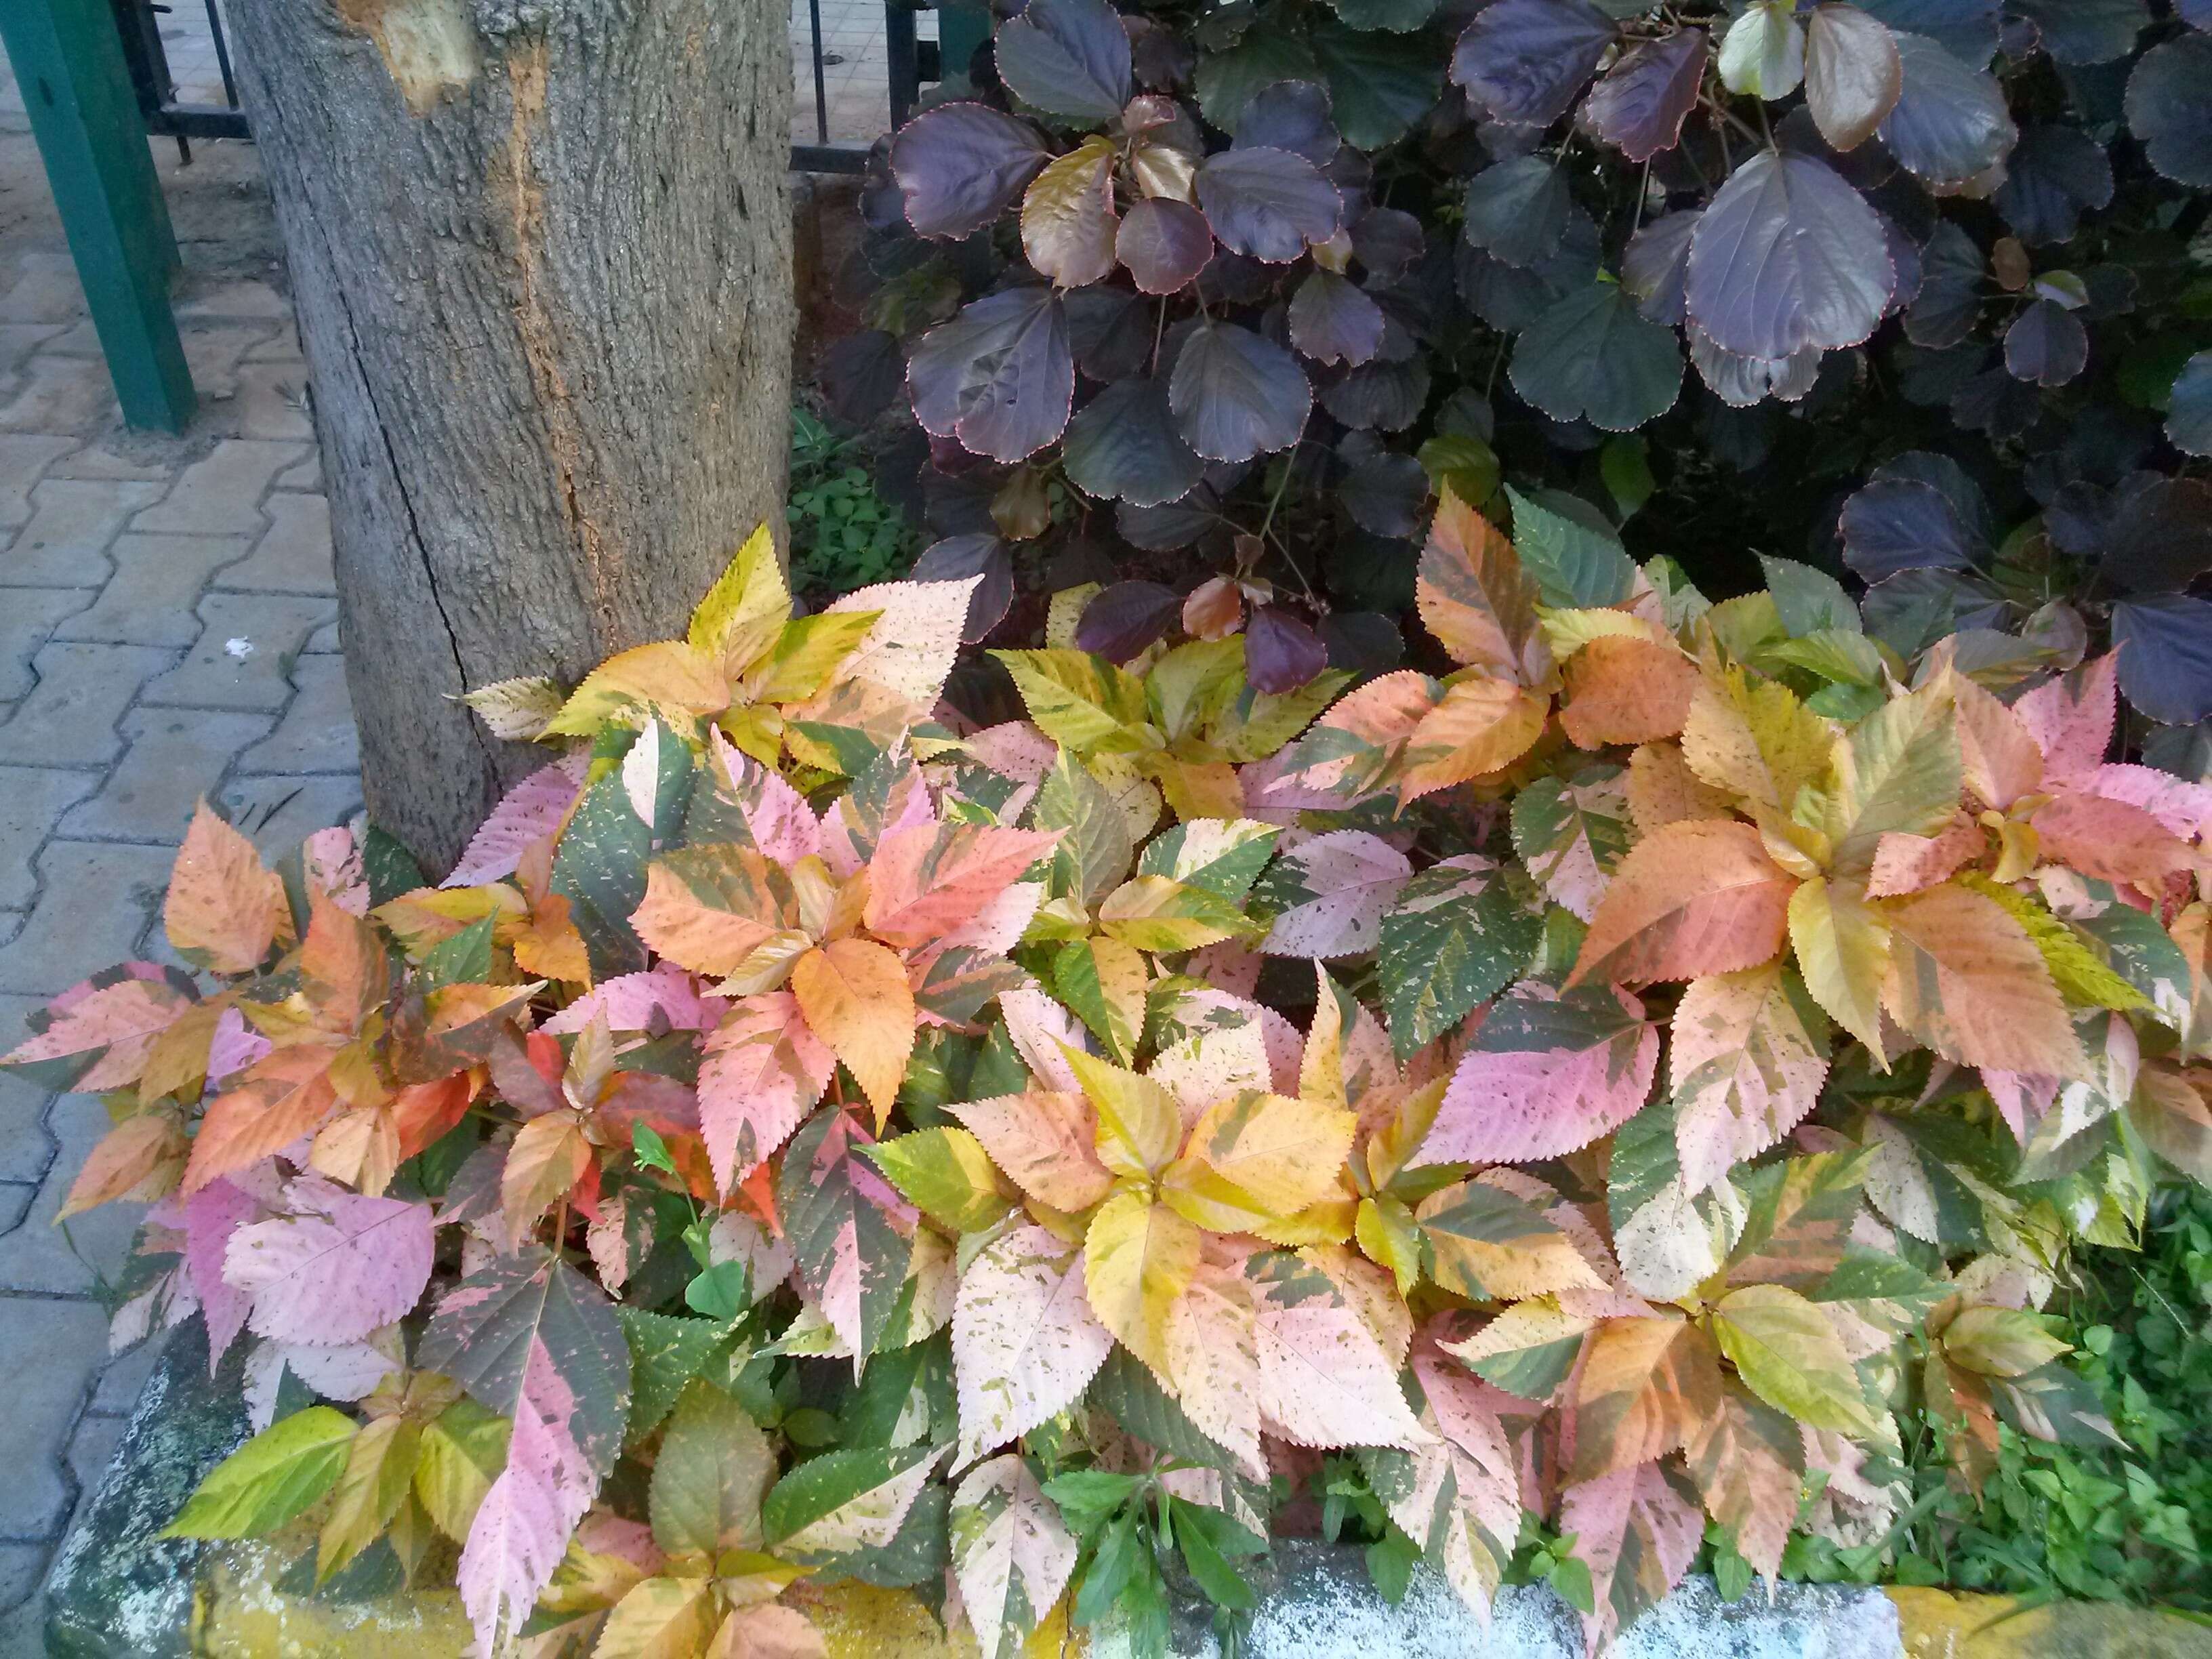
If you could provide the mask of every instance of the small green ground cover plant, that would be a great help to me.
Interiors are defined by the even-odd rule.
[[[834,599],[857,588],[902,576],[910,568],[922,544],[898,507],[880,495],[857,440],[839,434],[804,406],[794,406],[787,512],[792,579],[798,592]]]
[[[1169,1573],[1188,1573],[1231,1625],[1254,1596],[1241,1565],[1286,1528],[1358,1536],[1386,1589],[1425,1562],[1478,1610],[1510,1575],[1559,1585],[1600,1652],[1702,1557],[1734,1586],[1829,1560],[1879,1571],[1954,1485],[2013,1514],[2043,1469],[2112,1470],[2110,1391],[2148,1435],[2156,1360],[2184,1332],[2113,1313],[2095,1339],[2060,1316],[2088,1257],[2142,1248],[2161,1183],[2212,1178],[2212,788],[2118,757],[2119,665],[2073,641],[1976,629],[1906,652],[1822,572],[1770,559],[1761,592],[1713,603],[1666,558],[1638,562],[1577,514],[1513,494],[1493,520],[1445,491],[1423,538],[1418,609],[1441,672],[1314,671],[1285,690],[1255,684],[1245,634],[1160,639],[1120,664],[1076,645],[1101,589],[1055,594],[1039,641],[996,653],[1023,712],[988,725],[945,696],[985,575],[869,586],[802,617],[763,526],[675,638],[622,652],[574,685],[516,680],[471,694],[492,730],[549,748],[435,884],[385,836],[326,830],[274,866],[205,808],[181,848],[164,915],[182,969],[129,963],[58,997],[8,1064],[104,1097],[114,1119],[66,1204],[151,1200],[125,1318],[140,1328],[198,1314],[218,1355],[242,1343],[255,1435],[192,1494],[173,1534],[296,1538],[324,1579],[375,1553],[422,1583],[457,1585],[486,1651],[729,1658],[819,1650],[805,1607],[825,1581],[914,1588],[999,1656],[1108,1620],[1161,1651]],[[2137,1464],[2165,1492],[2186,1478],[2146,1438]],[[2166,1498],[2128,1522],[2176,1538]]]

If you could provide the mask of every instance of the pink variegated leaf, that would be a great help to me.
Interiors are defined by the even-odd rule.
[[[210,1374],[232,1340],[245,1326],[252,1299],[246,1292],[228,1283],[223,1276],[224,1255],[230,1240],[240,1226],[261,1212],[255,1197],[228,1180],[218,1179],[183,1201],[181,1217],[185,1238],[184,1265],[188,1282],[200,1303],[207,1328]]]
[[[642,1032],[652,1029],[652,1017],[657,1012],[665,1017],[669,1028],[696,1032],[712,1030],[731,1006],[726,999],[702,994],[693,977],[672,963],[663,963],[651,970],[616,976],[597,985],[545,1021],[538,1029],[555,1036],[580,1033],[603,1012],[611,1031]]]
[[[835,1055],[805,1024],[793,993],[777,990],[735,1002],[708,1041],[698,1080],[698,1110],[702,1132],[719,1188],[726,1193],[763,1164],[785,1142],[820,1099],[835,1069]]]
[[[1042,882],[1018,880],[983,903],[969,918],[949,928],[941,938],[943,950],[968,949],[1000,957],[1012,951],[1027,930],[1045,896]]]
[[[1563,1156],[1617,1128],[1645,1103],[1656,1075],[1659,1048],[1658,1029],[1645,1019],[1640,1001],[1616,988],[1587,987],[1564,994],[1536,981],[1523,981],[1497,1000],[1454,1076],[1417,1162],[1522,1162]]]
[[[2142,808],[2176,836],[2212,842],[2212,787],[2143,765],[2106,764],[2069,781],[2077,792]]]
[[[258,1334],[283,1342],[334,1345],[358,1340],[412,1310],[428,1284],[433,1254],[433,1215],[429,1205],[354,1194],[318,1176],[301,1176],[286,1188],[283,1214],[235,1228],[224,1248],[223,1281],[252,1298],[248,1324]]]
[[[1255,1258],[1247,1276],[1255,1280],[1254,1331],[1260,1407],[1272,1433],[1300,1445],[1320,1448],[1361,1445],[1410,1448],[1433,1443],[1436,1437],[1416,1422],[1399,1387],[1396,1370],[1370,1326],[1328,1277],[1297,1257],[1279,1253]]]
[[[1669,1062],[1683,1189],[1692,1198],[1724,1179],[1730,1167],[1774,1146],[1812,1111],[1828,1070],[1827,1020],[1794,973],[1772,965],[1692,981],[1684,994],[1672,1024]]]
[[[1165,1340],[1169,1387],[1189,1420],[1212,1440],[1233,1454],[1247,1477],[1263,1479],[1267,1468],[1262,1448],[1261,1390],[1255,1324],[1254,1289],[1243,1276],[1238,1251],[1209,1240],[1207,1256],[1169,1312]]]
[[[1097,1125],[1094,1109],[1082,1092],[1069,1091],[1043,1091],[951,1105],[950,1111],[981,1142],[994,1164],[1025,1193],[1055,1209],[1079,1212],[1100,1201],[1112,1188],[1113,1176],[1095,1154]]]
[[[2016,713],[1984,689],[1954,671],[1948,677],[1963,781],[1971,796],[1985,806],[2005,811],[2021,798],[2039,788],[2046,767],[2039,745]]]
[[[1878,839],[1867,888],[1869,897],[1897,896],[1920,891],[1940,883],[1982,855],[1988,845],[1988,836],[1979,825],[1962,815],[1937,836],[1923,836],[1907,832],[1887,832]]]
[[[132,977],[86,991],[66,1002],[57,999],[48,1024],[8,1054],[3,1063],[20,1069],[44,1088],[91,1092],[124,1087],[137,1080],[157,1038],[192,1006],[191,999],[165,978]]]
[[[865,921],[872,933],[895,945],[917,949],[971,921],[1057,843],[1059,834],[954,823],[898,830],[882,837],[872,862]]]
[[[921,771],[902,747],[892,755],[878,758],[846,794],[836,800],[822,818],[821,856],[834,875],[846,880],[870,863],[884,838],[897,831],[936,824],[937,813]]]
[[[1179,995],[1168,1003],[1159,1015],[1158,1052],[1146,1073],[1176,1097],[1186,1127],[1193,1126],[1210,1106],[1245,1091],[1278,1091],[1269,1054],[1264,1010],[1261,1005],[1214,988],[1203,988]],[[1296,1094],[1295,1085],[1281,1092]]]
[[[735,748],[718,728],[711,733],[715,760],[759,849],[772,860],[787,866],[822,851],[823,824],[802,795],[779,774]]]
[[[1331,958],[1372,951],[1380,939],[1382,920],[1413,872],[1406,855],[1378,836],[1361,830],[1343,830],[1308,837],[1284,848],[1260,885],[1281,907],[1260,948],[1266,954]]]
[[[569,1535],[589,1510],[600,1476],[573,1437],[574,1404],[568,1387],[543,1340],[532,1340],[523,1364],[523,1386],[514,1412],[506,1464],[477,1509],[459,1563],[458,1588],[483,1653],[495,1653],[527,1618],[566,1553]]]
[[[307,837],[301,847],[302,876],[307,886],[329,899],[339,909],[353,916],[366,915],[370,897],[364,873],[362,850],[349,829],[343,824],[321,829]]]
[[[997,1003],[1009,1036],[1028,1067],[1047,1090],[1079,1093],[1079,1085],[1064,1052],[1066,1048],[1085,1051],[1091,1046],[1078,1018],[1041,989],[1025,988],[1001,994]]]
[[[2052,782],[2069,781],[2100,766],[2109,746],[2117,716],[2117,653],[2108,653],[2021,696],[2012,710],[2043,752],[2045,777]]]
[[[1024,720],[1006,722],[979,729],[963,738],[963,745],[977,762],[994,772],[1024,784],[1040,784],[1057,757],[1060,746],[1033,725]]]
[[[273,1043],[247,1025],[241,1012],[234,1007],[222,1010],[212,1036],[207,1064],[207,1083],[219,1089],[272,1051]]]
[[[586,756],[579,755],[532,773],[506,793],[475,833],[459,863],[441,885],[448,888],[467,887],[501,879],[514,872],[526,849],[555,833],[580,793]]]
[[[959,1462],[966,1463],[1035,1428],[1076,1402],[1111,1352],[1112,1338],[1089,1308],[1080,1254],[1037,1226],[1017,1226],[979,1250],[960,1279],[952,1325],[952,1349],[960,1419]]]
[[[891,1329],[908,1279],[918,1212],[882,1179],[874,1164],[860,1153],[871,1138],[850,1114],[831,1106],[804,1123],[790,1140],[780,1167],[776,1198],[799,1285],[855,1357],[866,1358]]]
[[[1079,1554],[1078,1543],[1021,1457],[1010,1454],[976,1466],[962,1481],[952,1496],[950,1524],[956,1541],[951,1569],[984,1659],[1018,1659],[1036,1623],[1054,1607],[1073,1575]]]
[[[1597,1610],[1583,1617],[1588,1650],[1595,1655],[1647,1608],[1658,1603],[1688,1570],[1704,1535],[1704,1513],[1699,1504],[1660,1463],[1648,1462],[1567,1488],[1560,1498],[1559,1530],[1576,1535],[1575,1553],[1590,1570]]]
[[[2143,807],[2093,794],[2069,790],[2058,793],[2029,819],[2046,858],[2088,877],[2115,883],[2132,883],[2154,890],[2171,873],[2197,867],[2203,856]]]

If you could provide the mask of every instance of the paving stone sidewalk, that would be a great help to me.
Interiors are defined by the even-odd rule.
[[[354,725],[337,646],[329,533],[299,352],[250,149],[204,144],[191,169],[155,146],[185,246],[178,307],[203,411],[182,439],[125,432],[14,90],[0,69],[0,1048],[16,1043],[27,1013],[89,973],[129,956],[169,960],[157,914],[165,877],[196,799],[206,794],[270,850],[358,811]],[[0,1076],[0,1659],[42,1654],[40,1582],[78,1502],[103,1468],[154,1354],[151,1343],[111,1359],[103,1295],[137,1224],[135,1206],[99,1209],[58,1229],[52,1220],[77,1167],[107,1125],[97,1099],[44,1093]]]

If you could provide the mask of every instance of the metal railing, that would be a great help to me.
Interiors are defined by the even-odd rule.
[[[148,132],[175,139],[187,162],[193,138],[251,138],[250,126],[240,106],[225,26],[217,0],[111,0],[126,64]],[[886,0],[884,12],[888,87],[885,117],[891,128],[902,124],[912,112],[922,84],[940,79],[938,42],[917,39],[914,4]],[[181,102],[160,29],[160,19],[173,15],[179,5],[204,7],[225,98],[222,104]],[[793,144],[791,167],[795,172],[860,173],[864,167],[869,144],[831,142],[825,68],[836,60],[825,50],[820,0],[808,0],[815,143]]]

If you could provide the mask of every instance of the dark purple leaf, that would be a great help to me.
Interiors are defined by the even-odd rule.
[[[1527,268],[1537,265],[1558,250],[1566,231],[1571,203],[1566,180],[1558,167],[1542,155],[1528,155],[1499,163],[1476,173],[1468,182],[1465,199],[1464,235],[1468,242],[1511,267]]]
[[[1067,478],[1092,499],[1117,499],[1141,507],[1158,506],[1183,498],[1200,482],[1203,463],[1176,428],[1164,383],[1146,376],[1133,376],[1109,385],[1073,417],[1062,453]]]
[[[914,410],[926,429],[939,437],[956,437],[968,450],[1008,464],[1024,459],[1056,439],[1066,427],[1073,392],[1073,367],[1066,313],[1059,296],[1048,288],[1023,287],[986,296],[920,338],[910,357],[908,379]]]
[[[1134,546],[1152,551],[1170,551],[1187,547],[1221,524],[1218,497],[1210,486],[1202,484],[1180,501],[1153,507],[1140,507],[1124,501],[1116,507],[1115,525],[1122,538]]]
[[[1749,408],[1771,398],[1787,404],[1802,401],[1814,387],[1823,354],[1811,347],[1790,358],[1777,361],[1749,357],[1725,351],[1715,344],[1693,323],[1687,327],[1691,361],[1710,390],[1732,408]]]
[[[982,579],[972,592],[962,636],[968,644],[980,641],[1005,617],[1015,594],[1011,549],[996,535],[965,535],[939,541],[924,550],[912,568],[913,580],[957,580],[981,574]]]
[[[1107,122],[1120,115],[1131,93],[1132,55],[1129,40],[1120,16],[1104,0],[1031,0],[1021,14],[1000,26],[994,41],[995,66],[1008,88],[1024,102],[1046,112],[1082,121]]]
[[[1450,78],[1467,91],[1470,100],[1502,122],[1545,127],[1565,112],[1618,34],[1613,21],[1587,0],[1497,0],[1478,13],[1457,42],[1451,62]]]
[[[898,398],[906,374],[905,358],[895,337],[881,330],[870,329],[838,339],[825,350],[817,375],[833,411],[842,419],[856,425],[866,424]]]
[[[917,233],[930,237],[963,237],[994,222],[1010,207],[1051,157],[1040,136],[1029,124],[979,102],[965,101],[945,104],[919,115],[897,131],[890,145],[890,164],[902,195],[907,219]]]
[[[1355,462],[1339,487],[1339,495],[1354,522],[1377,536],[1410,538],[1421,525],[1429,494],[1428,477],[1418,459],[1399,452],[1382,451]]]
[[[1395,432],[1406,429],[1419,416],[1430,389],[1430,372],[1425,357],[1415,356],[1402,362],[1382,360],[1340,370],[1324,371],[1320,378],[1319,396],[1329,413],[1349,428]]]
[[[1998,46],[2001,0],[1857,0],[1861,9],[1899,32],[1908,32],[1932,39],[1973,70],[1985,69]]]
[[[2079,129],[2069,125],[2041,125],[2027,129],[2007,161],[2006,179],[1993,198],[2007,223],[2023,243],[2033,246],[2066,241],[2075,235],[2081,211],[2108,207],[2114,194],[2113,173],[2105,148]]]
[[[1310,628],[1276,605],[1255,606],[1246,626],[1246,673],[1249,684],[1262,693],[1281,696],[1296,690],[1325,671],[1328,665],[1327,650]]]
[[[1180,30],[1163,27],[1145,17],[1124,17],[1124,26],[1131,36],[1133,69],[1138,82],[1154,91],[1165,92],[1188,86],[1195,64],[1195,52]]]
[[[1639,312],[1650,321],[1672,325],[1682,324],[1686,315],[1685,286],[1691,239],[1701,214],[1700,209],[1669,214],[1645,225],[1630,240],[1621,258],[1621,283],[1636,300]]]
[[[1969,378],[1953,396],[1950,406],[1954,422],[1964,429],[1984,433],[1994,441],[2023,436],[2034,424],[2042,411],[2039,394],[2032,387],[2013,378],[2003,368],[1995,368]]]
[[[2053,300],[2041,299],[2033,302],[2014,320],[2004,337],[2004,356],[2007,370],[2014,379],[2048,387],[2065,385],[2077,377],[2087,365],[2088,341],[2086,328],[2073,313]]]
[[[1287,310],[1287,326],[1293,346],[1305,356],[1323,363],[1364,363],[1373,360],[1380,348],[1385,331],[1385,316],[1371,297],[1344,276],[1317,269],[1305,278],[1294,295]]]
[[[1310,33],[1313,53],[1331,96],[1334,120],[1346,144],[1370,153],[1397,141],[1435,107],[1444,78],[1430,42],[1422,38],[1347,28],[1331,19],[1316,23]]]
[[[1903,167],[1932,186],[1955,186],[1986,171],[2008,155],[2018,137],[2002,88],[1991,76],[1976,70],[1933,41],[1908,33],[1896,37],[1903,72],[1903,90],[1897,104],[1877,131],[1881,143]]]
[[[1370,207],[1357,217],[1350,227],[1354,256],[1375,281],[1385,283],[1395,281],[1425,250],[1420,222],[1409,213],[1391,208]]]
[[[2212,602],[2175,593],[2123,601],[2113,608],[2112,638],[2119,656],[2118,672],[2121,687],[2130,703],[2154,720],[2167,725],[2189,725],[2212,716]]]
[[[1868,582],[1879,582],[1902,571],[1922,568],[1966,569],[1971,568],[1972,544],[1967,530],[1950,501],[1933,485],[1915,480],[1894,479],[1871,483],[1854,493],[1845,502],[1839,524],[1845,565]]]
[[[1095,284],[1070,292],[1064,298],[1070,341],[1077,368],[1088,380],[1110,382],[1141,370],[1150,358],[1155,335],[1155,312],[1132,292],[1115,286]]]
[[[1926,450],[1904,451],[1875,468],[1869,476],[1869,483],[1904,480],[1927,483],[1944,495],[1966,532],[1969,550],[1978,558],[1989,547],[1993,533],[1991,514],[1984,492],[1959,463],[1949,456]]]
[[[1947,569],[1914,568],[1902,570],[1870,587],[1862,599],[1861,611],[1868,632],[1910,661],[1940,639],[1969,629],[2000,626],[2008,611],[2005,601],[1983,578],[1973,573]]]
[[[1603,430],[1622,433],[1644,424],[1671,408],[1679,395],[1682,369],[1680,347],[1673,329],[1640,316],[1630,295],[1617,283],[1595,283],[1556,302],[1517,337],[1509,374],[1516,391],[1556,421],[1585,419]]]
[[[1332,161],[1342,143],[1331,118],[1328,94],[1324,88],[1311,80],[1285,80],[1263,88],[1252,98],[1238,123],[1233,149],[1272,148],[1300,155],[1319,168]]]
[[[1704,29],[1689,27],[1638,46],[1622,58],[1591,90],[1578,116],[1580,125],[1597,137],[1620,149],[1632,161],[1641,162],[1677,144],[1686,114],[1694,107],[1707,57],[1708,38]]]
[[[1917,296],[1923,277],[1919,246],[1894,219],[1884,213],[1881,216],[1886,244],[1895,274],[1895,284],[1888,308],[1893,314],[1907,309]]]
[[[2152,49],[2137,63],[2130,77],[2124,97],[2129,129],[2141,141],[2154,167],[2167,179],[2200,189],[2212,188],[2212,36],[2192,33]]]
[[[2042,48],[2059,63],[2073,65],[2103,64],[2124,57],[2133,49],[2136,37],[2152,21],[2147,0],[2008,0],[2010,9],[2030,18],[2039,29]]]
[[[1211,459],[1237,461],[1287,448],[1297,441],[1310,412],[1313,390],[1291,354],[1247,328],[1206,320],[1194,330],[1177,356],[1170,381],[1170,404],[1182,435],[1199,454]]]
[[[2166,434],[2178,449],[2197,457],[2212,456],[2212,350],[2195,354],[2183,368],[2172,385]]]
[[[1374,611],[1335,611],[1322,619],[1319,629],[1331,667],[1365,677],[1392,672],[1404,661],[1404,641],[1397,625],[1388,617]]]
[[[1964,231],[1948,220],[1940,222],[1920,252],[1921,277],[1918,289],[1906,311],[1903,326],[1908,337],[1917,344],[1940,350],[1966,340],[1976,319],[1987,270],[1980,252]]]
[[[2160,479],[2124,495],[2106,535],[2101,570],[2118,586],[2134,592],[2179,591],[2212,568],[2212,484],[2198,479]]]
[[[1692,235],[1685,288],[1688,314],[1722,349],[1744,356],[1779,361],[1809,347],[1832,349],[1856,344],[1869,337],[1885,313],[1895,282],[1879,218],[1864,199],[1825,164],[1810,157],[1765,151],[1740,166],[1701,216]]]
[[[1326,241],[1341,228],[1342,201],[1338,191],[1304,157],[1273,148],[1240,148],[1210,156],[1196,174],[1196,197],[1217,238],[1231,251],[1268,264],[1285,264],[1298,258],[1310,245]]]
[[[1195,208],[1179,201],[1157,198],[1136,203],[1123,217],[1115,244],[1118,260],[1129,270],[1139,290],[1148,295],[1163,295],[1178,291],[1194,281],[1212,255],[1213,238],[1205,216]]]
[[[1118,664],[1132,660],[1164,636],[1180,616],[1181,600],[1173,591],[1158,583],[1139,580],[1114,582],[1090,601],[1079,620],[1074,636],[1076,648],[1102,656]]]

